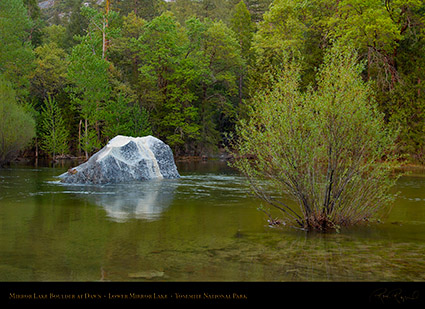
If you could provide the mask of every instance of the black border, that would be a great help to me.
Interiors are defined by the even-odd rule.
[[[283,282],[274,282],[270,283],[258,282],[71,282],[0,282],[0,303],[8,307],[27,305],[112,305],[116,304],[129,305],[168,305],[173,304],[196,305],[211,305],[230,304],[237,305],[258,304],[264,306],[280,305],[285,306],[328,305],[348,306],[355,305],[425,305],[425,282]]]

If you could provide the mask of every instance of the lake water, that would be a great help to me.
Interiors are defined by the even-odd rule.
[[[62,164],[55,167],[15,166],[0,170],[0,281],[168,281],[286,281],[425,281],[425,174],[417,173],[401,178],[396,189],[399,193],[390,215],[381,222],[326,235],[310,234],[294,230],[279,230],[268,227],[265,215],[257,209],[261,202],[252,196],[244,180],[224,162],[178,163],[181,179],[137,183],[122,185],[90,186],[61,185],[55,177],[70,167]]]

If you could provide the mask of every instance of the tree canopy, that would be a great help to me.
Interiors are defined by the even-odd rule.
[[[0,3],[0,65],[0,73],[15,91],[18,105],[31,105],[35,115],[41,115],[47,97],[54,99],[67,131],[68,156],[90,155],[115,134],[153,134],[171,145],[177,156],[213,156],[227,145],[229,134],[235,133],[235,126],[239,120],[246,117],[252,100],[265,89],[273,89],[286,65],[284,59],[292,59],[299,67],[300,86],[303,91],[317,86],[316,70],[323,65],[325,52],[337,42],[356,51],[359,60],[365,63],[361,76],[375,92],[377,109],[384,114],[385,124],[388,128],[398,128],[396,151],[410,162],[425,163],[424,45],[424,2],[419,0],[398,1],[350,0],[337,1],[325,0],[228,0],[124,1],[114,0],[106,2],[76,0],[56,1],[48,8],[34,0],[9,0]],[[42,117],[36,117],[37,139],[43,139],[40,134]],[[37,149],[38,142],[29,145]]]

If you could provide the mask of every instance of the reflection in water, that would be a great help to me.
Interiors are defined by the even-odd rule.
[[[95,185],[91,186],[85,185],[65,185],[68,190],[63,193],[72,193],[81,199],[97,205],[103,207],[108,215],[113,221],[124,222],[130,219],[136,219],[153,220],[158,219],[163,212],[167,209],[173,200],[174,192],[178,180],[152,180],[150,181],[135,182],[122,184]]]
[[[56,177],[67,169],[20,167],[0,169],[0,281],[95,281],[104,278],[113,281],[298,281],[425,281],[425,237],[425,177],[416,174],[401,178],[394,191],[399,193],[390,215],[379,223],[371,222],[363,226],[343,230],[338,234],[307,234],[293,229],[281,230],[269,228],[263,214],[257,210],[260,201],[252,197],[244,178],[219,162],[201,162],[194,164],[180,164],[181,179],[97,186],[59,184]]]

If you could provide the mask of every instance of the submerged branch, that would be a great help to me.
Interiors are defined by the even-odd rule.
[[[264,189],[261,188],[256,185],[251,177],[245,173],[245,177],[247,178],[254,193],[257,197],[263,200],[269,204],[283,212],[293,220],[297,222],[301,222],[303,221],[302,217],[298,214],[289,206],[284,203],[273,198],[267,194],[266,194]]]

